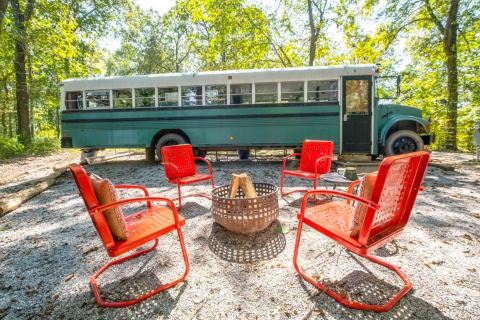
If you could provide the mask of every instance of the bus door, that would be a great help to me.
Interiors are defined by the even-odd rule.
[[[342,82],[342,153],[370,153],[371,151],[372,91],[372,76],[344,76]]]

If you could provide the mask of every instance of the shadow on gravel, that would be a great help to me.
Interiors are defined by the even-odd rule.
[[[150,270],[146,270],[127,278],[122,278],[102,286],[100,290],[102,296],[105,300],[112,301],[123,301],[137,297],[149,291],[162,285],[162,283],[155,273]],[[167,318],[175,307],[181,295],[185,289],[187,285],[180,285],[181,290],[178,295],[174,299],[168,289],[158,294],[151,298],[153,303],[150,303],[150,308],[140,308],[143,315],[161,315]],[[141,302],[140,305],[144,306],[146,304]]]
[[[419,298],[414,296],[412,291],[406,296],[389,311],[384,313],[378,313],[370,311],[364,311],[347,308],[337,302],[332,298],[318,290],[312,294],[310,300],[315,303],[314,309],[320,313],[329,314],[333,314],[339,319],[357,320],[358,319],[395,319],[399,320],[416,319],[430,319],[443,320],[452,319],[447,317],[439,310],[427,302]],[[400,288],[390,284],[378,278],[371,273],[358,270],[351,272],[341,279],[336,281],[323,280],[329,288],[351,300],[371,304],[376,304],[380,305],[384,303],[396,293]],[[298,276],[301,286],[307,291],[311,292],[314,287]]]
[[[280,226],[277,219],[264,231],[248,235],[236,234],[225,229],[221,226],[215,223],[212,225],[212,229],[208,241],[209,248],[213,253],[222,259],[229,262],[244,263],[248,263],[273,259],[281,253],[286,248],[286,239],[284,234],[277,232]]]
[[[183,216],[186,219],[192,219],[209,213],[211,209],[194,202],[187,202],[182,205],[182,208],[180,212],[179,210],[179,214]]]

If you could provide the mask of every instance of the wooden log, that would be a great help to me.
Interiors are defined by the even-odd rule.
[[[3,185],[12,183],[20,181],[25,178],[24,177],[24,176],[29,175],[35,172],[41,170],[49,168],[47,167],[52,167],[52,164],[50,163],[45,165],[37,167],[28,171],[25,171],[18,174],[12,177],[8,180],[0,180],[0,185]]]
[[[235,174],[231,174],[231,179],[229,193],[229,198],[236,198],[236,197],[240,183],[241,175]]]
[[[89,165],[101,163],[105,162],[112,159],[129,156],[135,154],[134,152],[123,152],[125,153],[121,153],[108,156],[102,156],[88,157],[86,158],[87,162]]]
[[[257,194],[253,183],[251,178],[248,174],[244,173],[242,177],[240,179],[240,187],[243,191],[245,195],[245,197],[249,198],[253,198],[257,197]]]
[[[2,216],[9,212],[14,210],[21,206],[24,202],[44,191],[54,184],[57,178],[67,171],[69,165],[65,165],[60,167],[55,168],[53,172],[45,177],[37,180],[37,182],[32,186],[17,192],[9,196],[5,199],[0,202],[0,216]]]
[[[443,164],[438,162],[430,161],[428,164],[429,166],[439,168],[446,171],[454,171],[455,169],[455,167],[451,165],[447,164]]]
[[[237,194],[238,190],[238,188],[242,188],[244,195],[248,198],[252,198],[257,197],[257,194],[253,183],[251,178],[250,177],[247,173],[243,173],[239,174],[232,174],[231,176],[231,180],[229,192],[229,198],[235,198]]]

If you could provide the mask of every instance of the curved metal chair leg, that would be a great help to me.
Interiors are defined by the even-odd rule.
[[[94,295],[98,305],[102,307],[118,308],[133,305],[158,293],[176,285],[184,280],[189,271],[189,263],[182,232],[180,229],[177,229],[179,239],[183,258],[185,265],[185,271],[181,277],[168,283],[164,284],[141,295],[133,299],[124,301],[108,301],[103,299],[100,294],[99,288],[96,282],[96,279],[111,266],[122,263],[153,251],[158,246],[158,239],[155,239],[155,243],[152,247],[139,251],[127,256],[109,262],[103,266],[96,272],[92,276],[90,279],[90,284]]]
[[[282,172],[280,186],[280,193],[281,197],[284,197],[291,194],[299,192],[302,193],[304,193],[308,191],[308,189],[297,189],[286,192],[283,191],[284,183],[286,175],[285,176],[282,170]]]
[[[369,311],[384,312],[388,311],[406,295],[413,287],[410,281],[402,271],[397,267],[379,259],[368,255],[359,255],[373,262],[383,266],[393,271],[401,278],[404,283],[404,287],[400,290],[383,305],[373,305],[349,300],[336,292],[330,289],[323,284],[315,280],[304,272],[302,271],[297,262],[302,228],[303,223],[299,222],[294,250],[294,255],[293,262],[295,270],[307,281],[343,305],[350,308]]]
[[[211,196],[208,195],[203,193],[193,194],[189,194],[185,195],[182,197],[181,192],[181,185],[177,183],[177,187],[178,197],[173,199],[173,200],[177,200],[179,201],[179,205],[177,206],[177,210],[180,211],[182,207],[182,203],[181,202],[182,198],[186,198],[193,197],[202,197],[210,200],[212,199]],[[212,175],[211,182],[213,191],[214,187],[215,189],[213,176]]]

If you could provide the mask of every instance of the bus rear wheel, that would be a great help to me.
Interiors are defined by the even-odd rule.
[[[387,138],[385,146],[385,155],[389,156],[408,153],[423,150],[424,148],[424,144],[422,139],[416,132],[409,130],[400,130],[393,133]]]
[[[162,162],[161,149],[162,147],[166,146],[184,144],[188,143],[186,139],[182,136],[178,134],[174,133],[169,133],[164,135],[158,140],[155,148],[156,150],[157,159]]]
[[[205,158],[206,154],[207,156],[207,151],[205,150],[201,150],[197,148],[193,148],[194,156]]]

